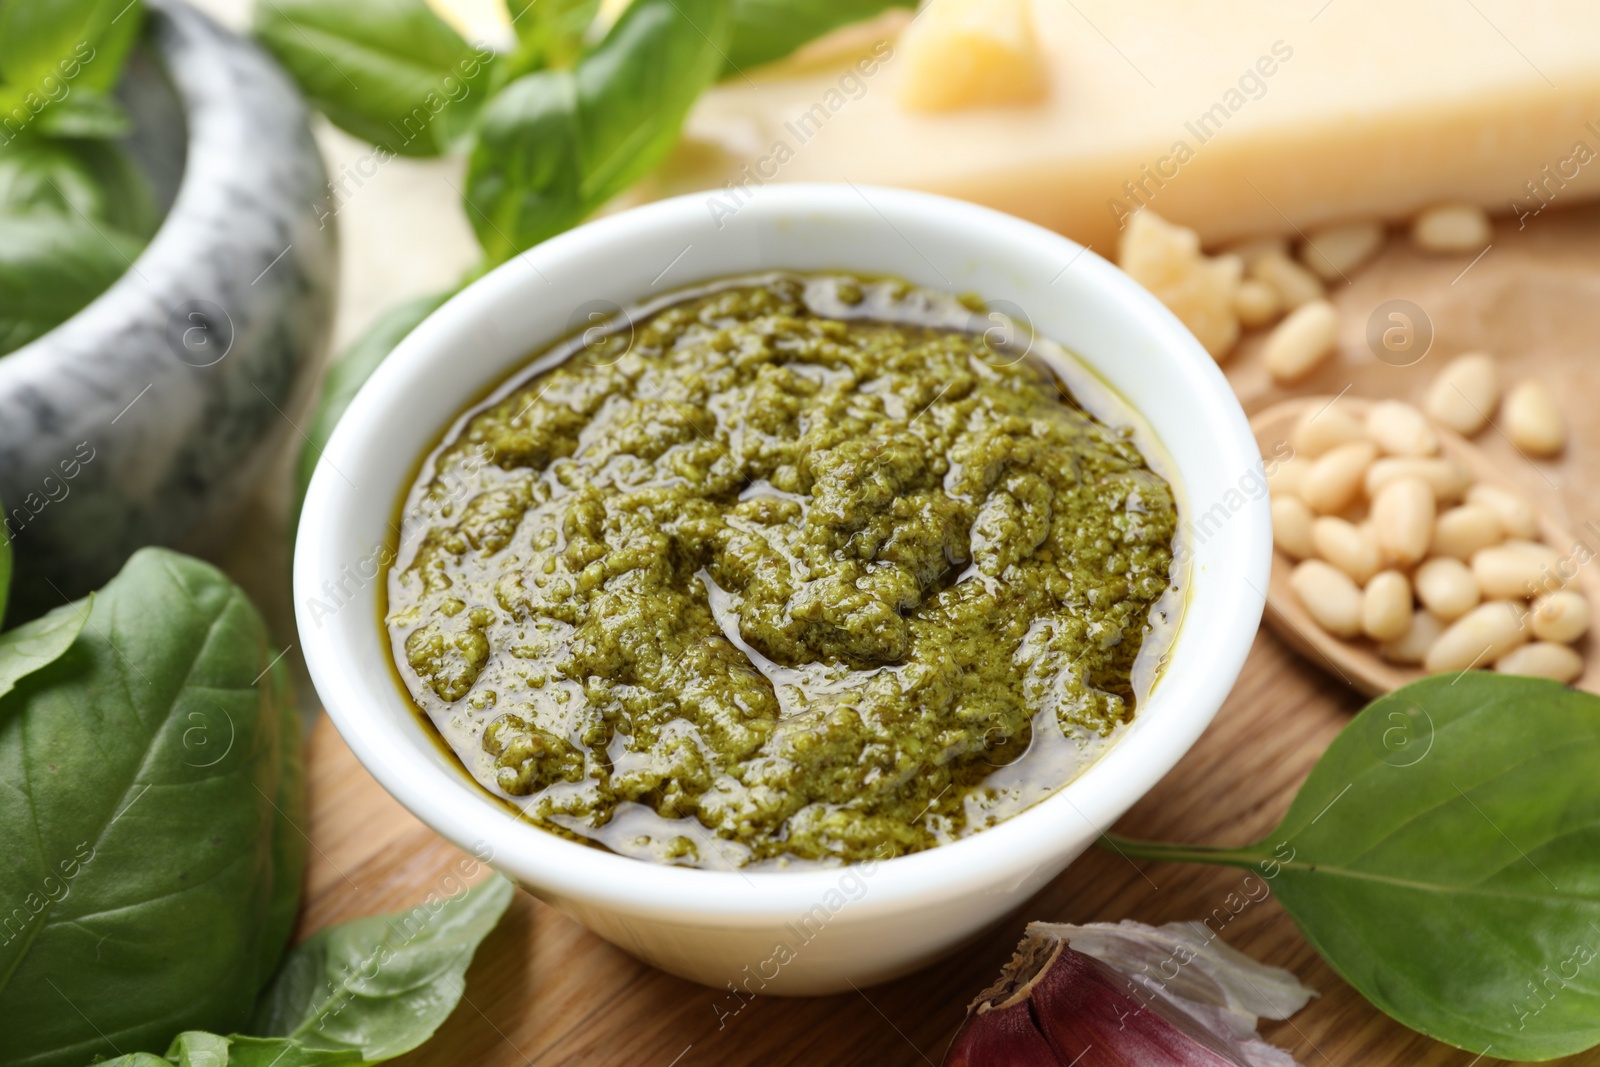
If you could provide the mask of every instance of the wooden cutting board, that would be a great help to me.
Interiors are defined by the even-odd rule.
[[[1131,918],[1154,924],[1218,914],[1244,874],[1230,869],[1134,862],[1093,848],[981,944],[900,981],[847,995],[811,1000],[757,999],[729,1018],[729,996],[655,971],[607,944],[558,912],[522,892],[470,969],[463,1002],[428,1046],[395,1063],[495,1067],[701,1067],[747,1065],[938,1065],[971,997],[991,981],[1030,919],[1077,922]],[[1556,463],[1532,463],[1491,430],[1478,440],[1532,496],[1562,511],[1571,530],[1600,547],[1600,296],[1600,209],[1579,209],[1501,225],[1483,257],[1423,258],[1396,238],[1380,259],[1332,292],[1344,318],[1340,356],[1291,393],[1270,386],[1259,366],[1259,337],[1249,338],[1226,368],[1249,412],[1294,393],[1397,395],[1416,399],[1446,358],[1476,347],[1497,352],[1508,380],[1540,375],[1565,399],[1575,442]],[[1245,844],[1274,826],[1314,761],[1364,699],[1262,632],[1237,686],[1211,728],[1172,772],[1116,825],[1125,835],[1196,843]],[[375,783],[324,718],[313,732],[311,750],[310,872],[300,936],[348,918],[400,909],[424,899],[462,854],[419,823]],[[1464,1067],[1489,1061],[1412,1034],[1368,1005],[1321,962],[1274,899],[1249,906],[1220,929],[1228,943],[1261,961],[1288,968],[1322,995],[1289,1021],[1263,1025],[1263,1033],[1309,1067]],[[1366,345],[1366,323],[1373,309],[1394,298],[1410,300],[1431,318],[1435,339],[1427,357],[1408,368],[1380,362]],[[1598,1051],[1559,1062],[1600,1066]]]

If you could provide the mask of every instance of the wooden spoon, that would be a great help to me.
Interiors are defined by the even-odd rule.
[[[1421,668],[1395,664],[1379,657],[1376,644],[1365,637],[1347,641],[1330,635],[1313,621],[1289,586],[1289,576],[1296,562],[1275,548],[1265,616],[1269,624],[1286,643],[1367,696],[1379,696],[1425,676]],[[1263,456],[1285,455],[1290,434],[1301,414],[1337,403],[1344,413],[1361,420],[1366,417],[1372,401],[1353,397],[1314,396],[1289,399],[1263,410],[1250,420]],[[1600,535],[1600,529],[1591,530],[1588,542],[1573,536],[1559,520],[1536,506],[1541,539],[1564,555],[1580,559],[1576,577],[1566,586],[1584,593],[1593,609],[1600,609],[1600,557]],[[1441,444],[1441,454],[1459,461],[1475,481],[1502,488],[1527,499],[1521,488],[1469,441],[1444,427],[1433,425]],[[1573,684],[1578,688],[1600,692],[1600,658],[1591,632],[1571,645],[1586,660],[1583,674]]]

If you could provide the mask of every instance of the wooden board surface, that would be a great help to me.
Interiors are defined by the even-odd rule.
[[[469,971],[464,1001],[429,1045],[396,1063],[420,1065],[698,1067],[746,1065],[938,1065],[971,997],[992,980],[1029,920],[1169,922],[1212,915],[1246,875],[1234,869],[1135,863],[1093,848],[1033,900],[974,947],[906,979],[844,996],[805,1000],[758,998],[734,1013],[731,996],[667,976],[634,960],[523,892]],[[1544,506],[1558,508],[1577,537],[1595,545],[1600,524],[1600,259],[1600,210],[1584,209],[1536,217],[1524,230],[1503,223],[1483,258],[1426,259],[1393,240],[1382,258],[1333,293],[1344,317],[1340,357],[1294,392],[1418,397],[1447,357],[1477,347],[1497,351],[1509,377],[1543,376],[1566,400],[1577,440],[1560,462],[1533,464],[1490,431],[1479,441]],[[1116,825],[1128,836],[1216,844],[1246,844],[1272,829],[1320,752],[1364,702],[1360,696],[1262,632],[1237,686],[1211,728],[1173,771]],[[311,738],[310,878],[300,937],[329,924],[414,904],[437,886],[461,854],[410,816],[362,769],[325,719]],[[1264,1025],[1263,1033],[1306,1065],[1465,1067],[1490,1060],[1413,1035],[1369,1006],[1322,963],[1275,900],[1247,906],[1220,930],[1227,942],[1261,961],[1289,968],[1322,995],[1289,1021]],[[1390,299],[1410,299],[1433,320],[1434,347],[1424,361],[1401,369],[1373,358],[1364,338],[1370,311]],[[1266,383],[1252,337],[1226,368],[1249,412],[1290,394]],[[1558,1062],[1598,1067],[1600,1052]]]

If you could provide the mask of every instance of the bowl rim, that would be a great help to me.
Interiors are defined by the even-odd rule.
[[[1045,799],[988,829],[949,844],[864,865],[797,871],[720,871],[655,864],[579,844],[513,818],[463,770],[450,774],[385,725],[375,708],[383,698],[401,699],[392,677],[371,678],[343,665],[355,626],[378,627],[375,610],[340,611],[314,641],[310,605],[322,577],[338,571],[339,557],[331,542],[337,506],[381,430],[386,407],[486,315],[535,291],[538,279],[652,229],[667,231],[706,224],[706,193],[663,200],[598,219],[550,239],[476,280],[440,307],[392,352],[354,398],[323,451],[305,499],[293,555],[295,610],[307,666],[330,717],[360,762],[394,798],[445,838],[554,896],[682,925],[748,928],[792,920],[838,887],[852,869],[872,878],[871,892],[851,901],[851,913],[867,920],[964,893],[993,892],[996,884],[1019,885],[1046,865],[1066,866],[1076,841],[1093,840],[1172,769],[1210,722],[1235,682],[1259,626],[1271,557],[1270,521],[1266,495],[1248,498],[1205,565],[1212,580],[1242,580],[1248,591],[1203,602],[1191,595],[1172,648],[1198,644],[1204,651],[1180,695],[1166,677],[1141,716],[1163,715],[1163,730],[1130,731],[1076,779]],[[822,212],[861,213],[863,201],[892,226],[894,216],[930,218],[957,236],[976,228],[1015,247],[1045,242],[1076,265],[1073,284],[1088,287],[1119,315],[1138,316],[1197,414],[1216,430],[1215,450],[1206,460],[1229,470],[1259,470],[1262,461],[1243,411],[1216,363],[1172,313],[1118,268],[1064,236],[989,208],[928,193],[851,184],[793,184],[763,186],[739,211],[774,221]],[[525,355],[477,384],[491,386],[528,361]],[[397,485],[383,498],[387,509],[405,487]],[[523,349],[535,353],[555,338],[550,336]],[[1076,822],[1071,831],[1054,830],[1064,819]],[[381,577],[360,604],[373,602]],[[1159,438],[1163,428],[1145,415]]]

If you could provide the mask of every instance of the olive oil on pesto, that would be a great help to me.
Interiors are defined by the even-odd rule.
[[[403,505],[397,560],[387,575],[387,629],[404,686],[475,779],[542,827],[644,859],[707,867],[778,867],[911,853],[981,830],[1060,789],[1112,741],[1149,687],[1180,602],[1173,572],[1177,503],[1134,440],[1133,417],[1100,388],[1092,416],[1061,381],[1064,353],[1040,339],[994,338],[992,319],[948,295],[860,277],[777,274],[721,282],[656,302],[552,350],[458,420],[424,464]]]

